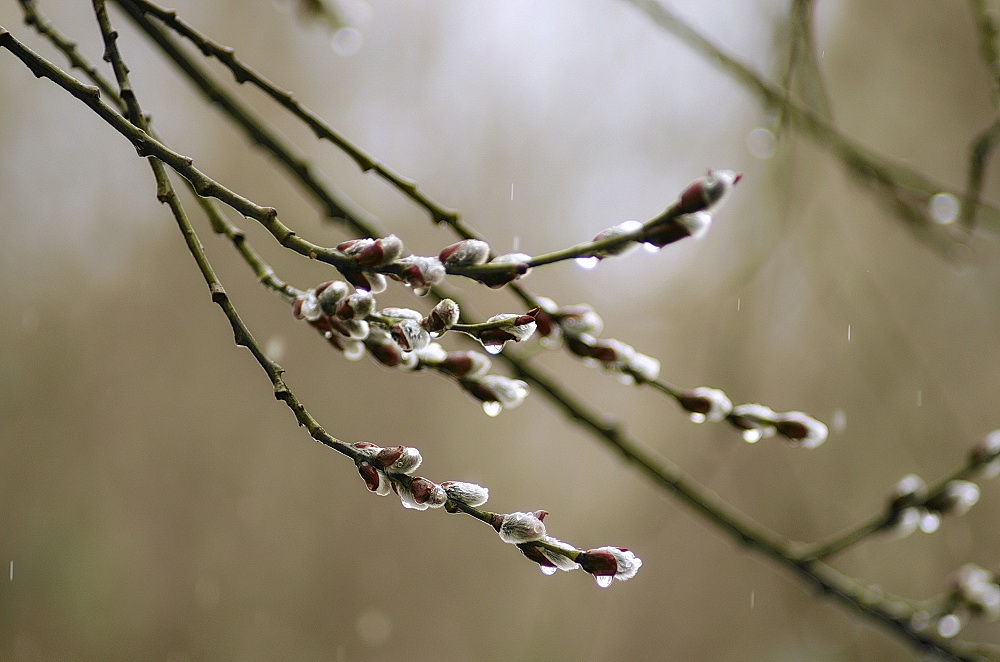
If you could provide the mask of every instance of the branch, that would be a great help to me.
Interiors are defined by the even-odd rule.
[[[548,512],[498,514],[478,509],[488,498],[488,490],[472,483],[447,481],[439,485],[425,478],[411,476],[423,461],[418,449],[401,446],[385,448],[366,442],[347,444],[326,434],[281,380],[282,369],[268,358],[240,318],[211,266],[161,163],[154,158],[149,158],[157,184],[157,198],[169,207],[212,295],[212,300],[220,306],[233,328],[237,345],[247,347],[270,378],[277,398],[282,400],[291,408],[300,424],[305,425],[314,439],[353,459],[370,491],[386,496],[391,490],[398,494],[404,507],[419,510],[444,507],[450,513],[462,512],[494,527],[503,542],[517,545],[522,554],[539,564],[545,573],[581,569],[595,576],[598,586],[607,587],[616,579],[622,581],[633,578],[643,562],[627,549],[614,547],[581,550],[548,535],[543,520]],[[106,13],[104,0],[92,0],[105,45],[105,59],[112,63],[119,86],[119,93],[136,125],[145,131],[149,131],[148,121],[142,114],[128,80],[128,70],[116,48],[117,33],[112,29]]]
[[[788,119],[791,125],[838,159],[849,173],[861,182],[874,186],[885,206],[908,226],[915,236],[945,255],[950,254],[956,242],[964,242],[964,236],[931,220],[926,211],[930,197],[944,191],[962,200],[961,192],[914,170],[880,156],[844,135],[813,113],[801,108],[787,99],[784,91],[773,85],[697,31],[656,0],[625,0],[647,15],[658,26],[674,35],[757,97],[765,106],[778,108]],[[991,227],[1000,231],[1000,208],[980,202],[978,211],[985,214]]]

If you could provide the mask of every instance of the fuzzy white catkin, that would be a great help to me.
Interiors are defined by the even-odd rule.
[[[530,513],[516,512],[505,515],[498,534],[505,543],[516,544],[542,539],[546,536],[546,529],[544,523],[537,517]]]

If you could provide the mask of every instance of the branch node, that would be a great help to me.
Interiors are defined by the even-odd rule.
[[[220,305],[228,299],[228,296],[224,288],[221,283],[215,282],[210,284],[209,289],[210,289],[211,297],[213,302]]]

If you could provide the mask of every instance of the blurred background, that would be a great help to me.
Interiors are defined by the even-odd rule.
[[[0,404],[0,660],[908,660],[917,653],[724,536],[659,490],[536,396],[493,419],[449,380],[345,360],[258,284],[227,242],[212,235],[192,204],[191,215],[224,284],[250,328],[287,370],[286,381],[329,431],[342,439],[417,446],[429,479],[478,481],[490,488],[493,511],[548,509],[549,533],[583,548],[612,545],[633,548],[645,563],[635,580],[602,590],[580,572],[546,577],[485,525],[440,511],[414,512],[367,492],[350,461],[309,440],[214,306],[166,208],[156,202],[151,173],[129,145],[81,104],[3,51],[0,60]],[[519,347],[652,448],[761,524],[797,541],[824,540],[877,514],[894,483],[912,471],[932,481],[961,466],[972,443],[1000,425],[1000,247],[995,236],[977,232],[958,262],[927,247],[822,149],[779,124],[777,115],[630,4],[605,0],[568,3],[376,1],[343,5],[354,27],[337,35],[301,19],[290,2],[176,0],[179,16],[226,45],[366,150],[483,232],[498,251],[546,252],[588,239],[611,224],[654,217],[692,180],[711,167],[739,170],[745,177],[705,238],[606,262],[586,273],[571,262],[534,270],[525,284],[562,304],[590,302],[605,318],[605,333],[662,360],[662,377],[678,385],[722,387],[734,400],[810,412],[832,426],[828,443],[810,452],[772,441],[750,446],[728,425],[693,425],[671,401],[554,351]],[[818,56],[835,122],[845,134],[957,189],[964,188],[970,144],[997,116],[968,5],[927,0],[818,2]],[[332,245],[350,236],[324,220],[296,187],[188,86],[117,10],[111,9],[138,97],[164,140],[218,180],[263,205],[315,243]],[[837,569],[894,594],[923,601],[944,591],[950,574],[967,561],[998,569],[1000,483],[983,483],[981,503],[934,534],[871,541],[836,558]],[[455,239],[416,207],[247,89],[239,91],[332,182],[421,254],[434,254]],[[789,2],[672,2],[678,13],[755,69],[779,81],[789,56]],[[279,249],[260,229],[232,214],[282,277],[303,289],[334,276],[330,270]],[[52,0],[39,6],[97,64],[103,51],[89,4]],[[521,310],[509,295],[451,279],[478,317]],[[63,59],[23,24],[16,2],[3,2],[0,25],[62,67]],[[429,304],[393,284],[378,303],[428,309]],[[972,624],[960,636],[1000,643],[996,624]],[[986,198],[1000,200],[996,164],[988,173]]]

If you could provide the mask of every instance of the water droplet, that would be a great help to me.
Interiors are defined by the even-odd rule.
[[[936,222],[943,224],[950,224],[956,220],[960,211],[960,204],[957,198],[950,193],[942,192],[931,197],[929,201],[929,210],[932,217]]]
[[[278,334],[267,339],[265,346],[265,352],[273,361],[280,361],[284,356],[286,348],[286,344],[284,338]]]
[[[500,353],[503,348],[503,344],[499,345],[483,345],[486,352],[492,355],[496,355]]]
[[[961,620],[954,614],[949,614],[942,617],[938,622],[937,629],[940,636],[946,638],[951,638],[958,634],[962,626]]]
[[[557,568],[554,566],[549,566],[542,565],[540,568],[542,573],[547,576],[552,576],[557,572]]]
[[[331,38],[331,47],[334,52],[342,56],[349,56],[358,52],[362,45],[363,39],[361,33],[355,29],[350,27],[346,27],[338,30]]]
[[[614,578],[613,575],[596,575],[595,580],[598,586],[602,588],[608,588],[612,583]]]
[[[487,416],[494,417],[499,415],[503,408],[502,404],[498,402],[494,401],[488,401],[482,403],[482,407]]]
[[[752,130],[747,137],[747,148],[751,155],[762,160],[770,158],[774,154],[776,146],[776,138],[773,132],[766,128],[759,127]]]
[[[762,438],[763,434],[760,429],[753,428],[749,429],[743,431],[742,436],[745,442],[751,444],[758,442]]]
[[[392,623],[388,616],[382,611],[375,609],[370,609],[359,614],[355,622],[355,629],[360,639],[370,644],[379,644],[385,642],[389,637],[392,631]]]
[[[941,519],[939,514],[927,512],[920,517],[919,528],[925,533],[934,533],[940,527]]]
[[[586,270],[589,270],[594,268],[599,264],[600,260],[599,258],[591,256],[586,257],[580,257],[575,260],[578,266]]]
[[[352,361],[360,360],[364,355],[366,350],[365,345],[361,342],[345,342],[344,354],[345,358]]]
[[[692,412],[689,417],[692,422],[700,424],[700,423],[704,423],[707,419],[706,415],[702,413],[696,412]],[[744,438],[746,437],[744,433]]]

